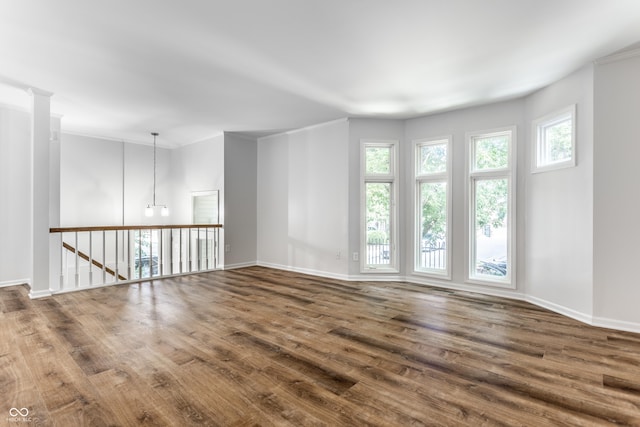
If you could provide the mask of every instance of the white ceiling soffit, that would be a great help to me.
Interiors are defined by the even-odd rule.
[[[258,136],[350,116],[405,118],[521,96],[542,87],[603,56],[640,41],[640,0],[268,0],[186,0],[113,0],[100,2],[81,0],[0,0],[0,80],[20,82],[53,92],[52,111],[63,116],[62,124],[65,131],[135,141],[149,141],[149,131],[160,131],[159,144],[177,146],[203,140],[226,131]]]

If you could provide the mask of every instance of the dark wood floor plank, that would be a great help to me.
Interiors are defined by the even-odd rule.
[[[20,359],[16,360],[15,366],[24,365],[28,373],[20,376],[30,376],[33,386],[37,391],[37,395],[32,404],[27,405],[32,422],[37,425],[53,425],[59,422],[63,425],[65,419],[73,418],[75,423],[81,413],[81,418],[94,425],[101,425],[101,420],[111,418],[112,414],[96,400],[94,392],[83,373],[66,351],[59,338],[51,334],[46,319],[25,295],[23,301],[25,308],[24,312],[17,313],[7,325],[14,333],[15,349],[20,351]]]
[[[52,425],[47,422],[48,412],[38,388],[27,363],[24,359],[16,341],[8,340],[2,343],[17,345],[12,348],[3,348],[0,354],[0,396],[0,425],[7,425],[15,420],[15,424],[22,424],[21,417],[12,416],[11,408],[19,409],[23,413],[23,408],[27,409],[29,416],[43,425]]]
[[[25,286],[0,289],[0,390],[10,398],[0,404],[0,414],[23,404],[38,420],[36,425],[71,426],[132,425],[281,426],[529,425],[640,425],[640,334],[591,327],[522,301],[398,282],[348,282],[259,267],[252,267],[70,293],[32,301]]]
[[[183,420],[179,417],[172,417],[172,407],[162,400],[155,391],[140,379],[136,373],[128,369],[114,368],[91,376],[90,380],[98,391],[100,401],[112,408],[115,418],[112,422],[122,425],[143,425],[156,426],[179,425]]]

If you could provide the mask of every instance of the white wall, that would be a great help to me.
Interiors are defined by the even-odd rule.
[[[567,77],[533,94],[526,99],[526,110],[527,126],[522,135],[527,141],[525,152],[527,156],[526,168],[523,172],[526,176],[526,233],[523,240],[525,244],[526,287],[525,291],[528,297],[545,305],[552,305],[575,317],[590,320],[593,304],[593,66],[587,66]],[[531,169],[534,156],[532,147],[534,140],[532,121],[566,107],[576,103],[576,152],[577,162],[575,167],[532,174]]]
[[[78,226],[121,225],[123,221],[122,213],[123,169],[123,146],[122,142],[111,141],[67,134],[62,134],[61,139],[60,182],[61,188],[60,192],[61,226]]]
[[[224,187],[224,135],[221,134],[207,140],[177,148],[172,150],[171,155],[170,178],[172,189],[170,212],[171,224],[192,224],[192,192],[220,190],[219,199],[221,203],[221,213],[223,213]],[[221,214],[221,221],[224,225],[224,218]]]
[[[405,166],[405,186],[411,189],[412,169],[411,156],[412,144],[414,140],[452,135],[452,166],[453,170],[452,185],[452,276],[451,281],[428,279],[412,274],[413,268],[413,256],[407,256],[405,269],[410,280],[447,286],[465,287],[466,256],[465,255],[465,230],[467,226],[467,220],[465,216],[465,198],[466,168],[465,164],[466,148],[465,136],[466,132],[489,130],[511,126],[516,126],[517,180],[517,196],[516,209],[517,213],[516,236],[517,242],[516,291],[500,290],[479,285],[471,285],[466,287],[474,290],[505,294],[520,294],[524,288],[524,251],[523,244],[525,237],[523,216],[525,200],[523,175],[525,155],[524,114],[524,101],[519,99],[504,102],[454,111],[408,120],[405,127],[405,147],[403,159]],[[403,219],[408,230],[413,234],[414,214],[412,209],[408,209]],[[409,233],[404,245],[406,253],[411,254],[413,241]]]
[[[22,283],[29,281],[31,274],[31,234],[30,211],[31,207],[30,194],[31,171],[30,148],[30,113],[22,110],[9,107],[0,106],[0,262],[0,285]]]
[[[257,258],[258,262],[270,265],[288,266],[289,262],[288,252],[289,204],[289,141],[285,134],[275,137],[258,139],[257,174]]]
[[[144,216],[144,208],[153,200],[153,146],[142,145],[69,134],[61,134],[60,187],[60,218],[61,226],[84,226],[150,224],[167,224],[171,218],[164,218],[158,215],[148,218]],[[156,158],[156,204],[168,204],[172,210],[170,150],[158,147]]]
[[[258,262],[266,265],[345,278],[348,273],[348,228],[349,199],[348,123],[345,119],[283,134],[258,139]]]
[[[113,185],[125,183],[123,192],[124,196],[124,225],[141,224],[165,224],[176,223],[172,213],[176,206],[176,202],[172,197],[172,186],[174,173],[172,160],[173,150],[157,147],[156,158],[156,205],[168,205],[170,217],[162,217],[158,209],[155,210],[153,217],[146,217],[144,213],[146,206],[153,203],[153,146],[130,143],[124,143],[124,177],[113,181]]]
[[[640,331],[640,287],[638,283],[638,262],[640,258],[640,199],[638,187],[640,180],[640,169],[638,162],[640,155],[640,52],[636,50],[634,57],[600,63],[595,70],[595,104],[594,125],[595,129],[594,168],[594,316],[611,326],[626,327],[630,325]]]
[[[225,268],[231,268],[255,264],[257,260],[257,140],[225,132],[224,139],[224,180],[225,186],[224,211],[225,215],[224,228],[225,237],[224,246],[229,249],[225,251]]]

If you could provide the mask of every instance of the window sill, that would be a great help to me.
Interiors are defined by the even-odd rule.
[[[414,269],[412,274],[416,276],[425,277],[442,280],[451,280],[451,274],[448,272],[441,272],[426,270],[416,270]]]
[[[366,268],[361,268],[360,273],[363,274],[398,274],[399,272],[398,268],[392,267],[364,267]]]
[[[491,287],[496,287],[508,289],[516,289],[516,284],[511,281],[506,281],[494,280],[482,278],[474,278],[476,277],[465,280],[465,283],[475,285],[479,285]]]

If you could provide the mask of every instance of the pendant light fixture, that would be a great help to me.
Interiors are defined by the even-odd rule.
[[[161,208],[161,216],[169,216],[169,211],[166,205],[156,205],[156,138],[159,134],[155,132],[150,133],[153,137],[153,204],[148,204],[145,210],[145,216],[150,217],[154,216],[155,208]]]

